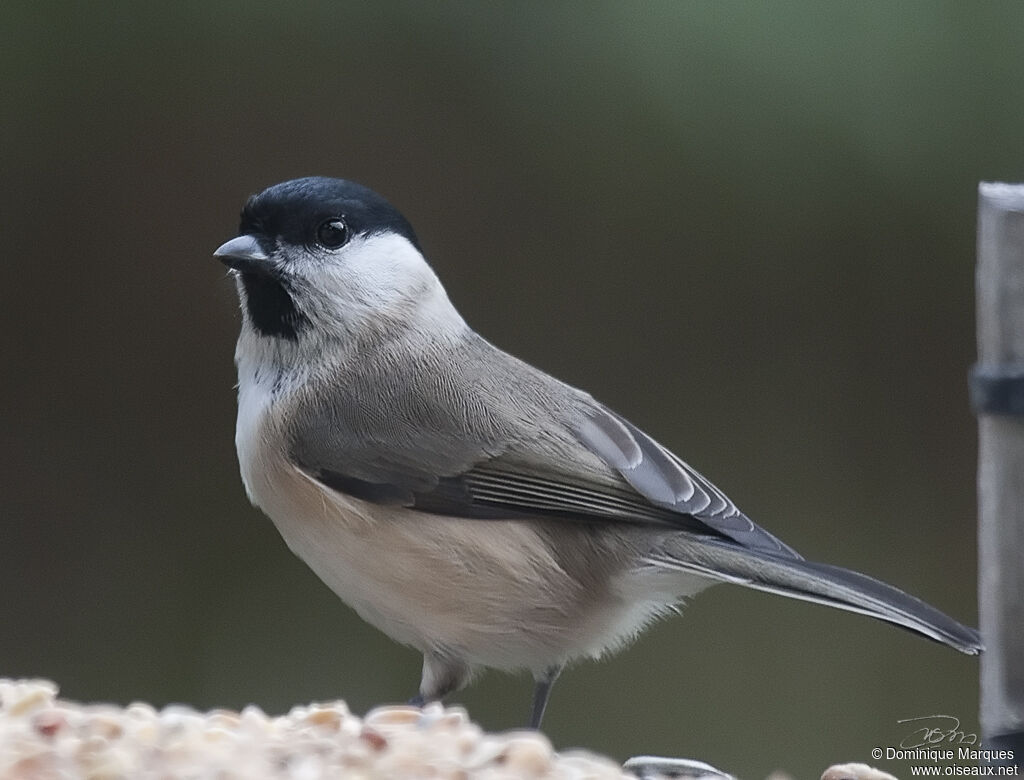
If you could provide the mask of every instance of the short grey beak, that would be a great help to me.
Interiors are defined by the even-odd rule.
[[[250,235],[243,235],[230,240],[223,244],[214,251],[213,256],[219,258],[225,265],[240,271],[266,271],[269,257],[262,249],[257,239]]]

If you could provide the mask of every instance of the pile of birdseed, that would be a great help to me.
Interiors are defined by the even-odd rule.
[[[377,708],[361,718],[350,713],[343,701],[295,707],[286,715],[272,718],[253,705],[239,712],[218,710],[202,713],[180,705],[158,710],[138,702],[123,708],[110,705],[84,705],[57,699],[57,685],[45,680],[16,681],[0,679],[0,778],[115,780],[119,778],[300,778],[460,778],[631,778],[614,761],[584,752],[555,753],[546,737],[533,731],[486,735],[460,708],[392,706]]]

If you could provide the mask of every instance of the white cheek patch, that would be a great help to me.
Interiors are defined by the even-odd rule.
[[[431,286],[439,284],[432,270],[414,246],[406,238],[393,234],[383,234],[356,238],[337,253],[337,263],[332,265],[330,269],[332,276],[340,276],[339,282],[348,283],[353,291],[358,289],[366,304],[385,307],[397,301],[415,296]]]
[[[432,327],[442,330],[464,326],[463,320],[448,300],[441,283],[419,251],[404,237],[390,233],[356,237],[330,257],[325,257],[314,278],[307,281],[318,291],[324,320],[332,320],[347,330],[358,329],[361,325],[386,315],[429,321]]]

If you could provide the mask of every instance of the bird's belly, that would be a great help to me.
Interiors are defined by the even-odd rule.
[[[567,524],[558,533],[581,534],[592,553],[588,566],[601,568],[601,575],[586,582],[559,559],[550,537],[538,521],[520,520],[487,521],[445,517],[406,509],[371,504],[327,489],[281,458],[242,470],[252,500],[270,516],[290,548],[340,597],[364,619],[394,639],[424,651],[439,650],[474,664],[506,669],[527,668],[536,671],[583,656],[596,656],[631,639],[643,626],[681,596],[677,573],[642,571],[600,554],[593,544],[593,529]],[[561,544],[573,544],[572,538],[561,538]]]

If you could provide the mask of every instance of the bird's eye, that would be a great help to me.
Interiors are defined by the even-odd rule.
[[[318,244],[324,248],[330,250],[338,249],[345,244],[349,236],[349,231],[344,221],[339,218],[332,218],[321,223],[316,230],[316,239]]]

